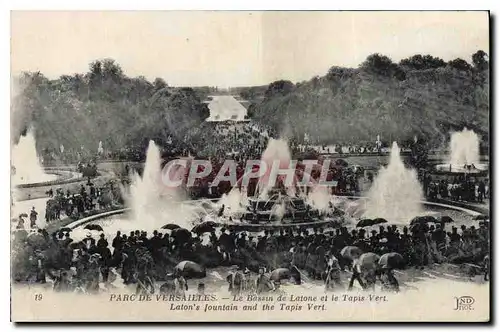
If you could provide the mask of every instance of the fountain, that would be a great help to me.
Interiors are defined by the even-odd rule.
[[[261,157],[261,162],[265,163],[267,167],[265,174],[260,177],[257,187],[258,196],[263,199],[267,198],[268,192],[274,185],[270,185],[269,181],[271,173],[271,169],[274,163],[278,163],[280,169],[288,169],[290,166],[291,157],[291,153],[288,144],[286,140],[279,139],[275,139],[271,138],[269,141],[267,146]],[[294,186],[289,186],[287,192],[287,193],[291,195],[295,195],[295,190]],[[285,177],[281,176],[277,179],[282,179]]]
[[[31,183],[37,183],[51,181],[56,179],[57,175],[44,173],[45,172],[40,162],[36,149],[36,144],[33,129],[29,129],[25,136],[21,136],[18,143],[12,148],[11,161],[13,174],[12,175],[12,181],[15,186]]]
[[[370,218],[383,218],[391,222],[397,222],[408,221],[412,218],[421,214],[422,210],[421,202],[423,199],[423,191],[418,181],[416,172],[405,167],[400,155],[400,150],[396,142],[394,142],[391,150],[389,163],[387,167],[382,167],[367,195],[366,208],[363,217]]]
[[[414,216],[431,213],[436,216],[444,211],[458,221],[468,224],[476,222],[472,220],[474,214],[469,211],[463,212],[453,210],[458,208],[426,202],[422,202],[422,191],[414,171],[405,168],[401,159],[398,146],[394,143],[391,152],[390,162],[387,168],[382,168],[369,193],[367,198],[330,196],[328,187],[313,183],[308,191],[295,185],[296,195],[290,195],[287,187],[279,179],[276,185],[270,186],[261,180],[261,186],[266,192],[265,197],[260,195],[248,195],[241,178],[229,193],[225,194],[217,201],[204,199],[191,201],[185,199],[182,189],[164,186],[162,180],[160,151],[152,140],[148,146],[146,162],[143,175],[132,174],[133,180],[129,191],[125,196],[132,211],[131,215],[114,217],[105,216],[94,222],[102,226],[106,235],[112,237],[117,231],[128,232],[138,229],[148,231],[156,230],[166,232],[160,228],[167,223],[173,223],[187,229],[203,220],[213,220],[220,226],[257,233],[263,229],[277,229],[291,227],[322,227],[346,225],[352,227],[359,218],[382,217],[393,223],[407,223]],[[86,231],[81,224],[72,232],[72,237],[85,237]],[[282,150],[272,154],[268,151],[263,158],[272,161],[271,155],[284,155],[282,162],[288,154]],[[283,142],[274,142],[271,147],[283,146]],[[176,170],[173,178],[178,179]]]
[[[153,141],[150,141],[147,149],[146,160],[143,172],[142,177],[134,171],[132,175],[132,182],[127,200],[132,210],[134,227],[148,230],[157,229],[168,223],[174,223],[184,228],[191,229],[193,220],[199,218],[196,207],[180,204],[184,199],[182,192],[178,188],[165,186],[162,180],[161,161],[160,150]]]
[[[488,170],[488,165],[480,163],[479,148],[480,141],[478,135],[473,131],[465,128],[461,131],[452,133],[450,141],[450,152],[448,164],[442,164],[435,166],[437,171],[449,173],[482,173]]]
[[[284,175],[277,176],[276,181],[270,181],[272,174],[271,169],[274,163],[278,164],[280,169],[288,169],[293,168],[291,153],[286,140],[278,139],[271,139],[260,160],[267,165],[266,171],[259,179],[254,197],[247,197],[238,187],[234,187],[228,195],[223,197],[220,202],[229,205],[229,213],[233,214],[236,210],[242,221],[252,224],[263,224],[284,226],[296,223],[327,222],[325,218],[319,217],[326,215],[331,208],[330,203],[329,187],[317,185],[311,177],[312,186],[311,191],[307,193],[307,186],[301,189],[296,172],[290,173],[291,181]]]

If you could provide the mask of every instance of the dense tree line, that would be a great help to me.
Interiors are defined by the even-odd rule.
[[[257,121],[271,125],[278,131],[290,131],[299,140],[303,138],[305,132],[319,143],[360,142],[373,142],[378,134],[386,142],[397,140],[401,142],[412,141],[415,136],[421,137],[434,146],[439,146],[449,140],[448,133],[453,130],[461,130],[464,126],[473,129],[482,136],[483,141],[488,142],[489,120],[489,66],[487,54],[482,50],[472,54],[472,64],[460,58],[448,62],[430,55],[415,55],[396,63],[386,56],[378,54],[371,55],[357,68],[332,67],[324,76],[295,84],[282,80],[271,83],[265,90],[260,87],[240,89],[240,95],[253,101],[250,107],[252,117]]]
[[[373,142],[378,134],[385,141],[412,142],[415,135],[422,138],[436,147],[447,141],[449,130],[461,130],[465,126],[481,134],[483,141],[488,142],[489,114],[489,62],[486,52],[478,51],[472,55],[472,63],[458,58],[448,62],[430,55],[415,55],[396,63],[386,56],[378,54],[371,55],[357,68],[333,67],[323,76],[295,84],[287,80],[280,80],[264,86],[231,89],[230,94],[237,94],[249,102],[248,115],[256,121],[272,126],[274,130],[293,136],[300,141],[306,132],[313,140],[322,143],[334,143]],[[87,73],[67,75],[51,80],[39,72],[26,72],[15,78],[12,108],[12,138],[15,143],[30,125],[34,127],[39,151],[57,151],[62,143],[66,151],[97,150],[98,142],[102,141],[106,149],[115,150],[126,147],[143,150],[151,138],[161,144],[168,142],[186,142],[186,135],[202,130],[199,125],[210,115],[205,101],[210,94],[220,93],[215,87],[186,88],[169,86],[161,77],[151,82],[143,77],[128,78],[117,63],[109,58],[92,62]]]
[[[26,72],[16,78],[12,106],[12,138],[15,143],[28,127],[34,127],[39,151],[57,151],[62,143],[67,151],[78,151],[82,148],[91,151],[96,151],[100,140],[107,149],[115,150],[126,147],[143,148],[151,138],[160,143],[173,139],[183,140],[184,136],[188,129],[199,125],[210,114],[203,100],[212,90],[208,87],[195,90],[191,88],[172,88],[160,77],[151,82],[144,77],[129,78],[114,60],[105,59],[92,62],[87,73],[62,76],[52,81],[39,72]]]

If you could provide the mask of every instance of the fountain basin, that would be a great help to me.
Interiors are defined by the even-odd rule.
[[[458,175],[462,174],[483,175],[487,175],[489,168],[488,164],[480,163],[478,164],[467,165],[445,164],[439,164],[435,166],[435,172],[441,174]]]
[[[96,215],[86,218],[78,220],[66,226],[74,230],[72,237],[77,239],[86,235],[88,231],[84,229],[84,226],[89,223],[97,224],[101,226],[108,237],[114,237],[118,230],[126,234],[137,229],[142,230],[146,230],[149,234],[154,230],[166,232],[160,228],[166,222],[158,221],[158,224],[153,227],[145,227],[128,216],[129,208],[125,208]],[[319,220],[307,222],[272,224],[248,224],[225,220],[217,220],[217,227],[223,227],[233,229],[237,231],[246,231],[250,233],[256,233],[266,230],[278,230],[292,228],[310,229],[320,227],[326,230],[336,227],[341,224],[351,229],[355,227],[355,222],[343,221],[339,218],[333,218],[331,219]],[[446,215],[452,217],[456,222],[447,225],[446,223],[445,228],[450,229],[452,225],[456,227],[463,225],[469,226],[474,225],[478,227],[479,221],[474,218],[482,213],[464,207],[432,202],[422,201],[420,203],[425,207],[426,214],[437,215]],[[351,196],[345,196],[341,198],[362,204],[367,197]],[[401,226],[409,226],[409,221],[397,223],[389,223]],[[187,201],[182,204],[200,204],[200,201]],[[199,222],[200,217],[192,226]]]
[[[25,188],[44,187],[43,186],[59,185],[79,181],[83,178],[81,173],[67,170],[57,169],[46,169],[45,171],[46,177],[39,179],[43,181],[27,183],[21,183],[16,185],[16,188],[22,189]]]

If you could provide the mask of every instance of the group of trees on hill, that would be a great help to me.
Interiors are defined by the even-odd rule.
[[[285,131],[300,140],[306,133],[319,143],[345,143],[373,142],[378,134],[387,142],[394,140],[402,142],[413,140],[414,135],[424,138],[437,147],[447,141],[449,132],[467,127],[473,129],[481,135],[484,141],[488,141],[489,115],[489,66],[487,54],[483,50],[472,54],[472,64],[460,58],[448,62],[430,55],[415,55],[396,63],[386,56],[378,54],[372,54],[357,68],[332,67],[324,76],[295,84],[286,80],[274,81],[265,88],[259,87],[241,89],[240,95],[253,101],[248,109],[254,120],[273,126],[276,131]]]
[[[89,150],[96,150],[100,140],[107,149],[118,149],[124,147],[144,147],[151,138],[160,143],[173,137],[181,140],[188,129],[197,126],[209,116],[208,106],[203,103],[204,95],[210,92],[209,88],[197,92],[191,88],[172,88],[160,77],[151,82],[144,77],[131,78],[125,75],[121,67],[113,59],[96,60],[90,64],[88,72],[83,74],[65,75],[51,81],[39,72],[26,72],[16,78],[12,106],[12,137],[14,144],[28,127],[34,127],[39,150],[58,150],[62,143],[67,150],[80,150],[82,146]]]
[[[414,136],[421,137],[436,146],[448,141],[448,132],[468,127],[482,135],[482,141],[487,143],[489,128],[489,66],[487,54],[481,50],[472,55],[472,63],[458,58],[448,62],[430,55],[415,55],[396,63],[386,56],[378,54],[371,55],[357,68],[333,67],[323,76],[295,84],[281,79],[266,86],[232,88],[230,92],[239,94],[242,99],[249,101],[248,114],[253,120],[271,126],[276,132],[285,131],[300,141],[306,134],[318,143],[354,143],[373,142],[379,134],[384,142],[395,140],[402,142],[413,140]],[[182,142],[191,128],[198,128],[209,115],[207,104],[203,102],[209,95],[219,93],[215,87],[186,88],[169,86],[161,77],[151,82],[144,77],[129,78],[114,60],[106,59],[92,62],[87,73],[61,76],[57,79],[49,79],[39,72],[26,72],[15,79],[12,107],[12,138],[15,143],[28,127],[34,126],[39,150],[54,151],[63,143],[65,150],[96,149],[100,140],[107,149],[115,150],[125,147],[144,149],[150,139],[162,144],[173,139]]]

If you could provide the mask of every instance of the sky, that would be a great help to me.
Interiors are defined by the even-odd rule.
[[[56,78],[61,75],[87,72],[89,63],[97,59],[114,58],[129,77],[144,76],[151,80],[160,76],[171,86],[240,86],[263,85],[279,79],[288,79],[294,82],[307,80],[317,75],[324,75],[331,66],[357,67],[369,54],[382,53],[397,61],[415,54],[430,54],[448,61],[459,57],[471,62],[471,55],[479,49],[489,52],[489,25],[488,12],[263,12],[113,11],[104,12],[78,11],[36,11],[14,11],[11,15],[11,70],[14,75],[24,71],[39,71],[49,78]]]

